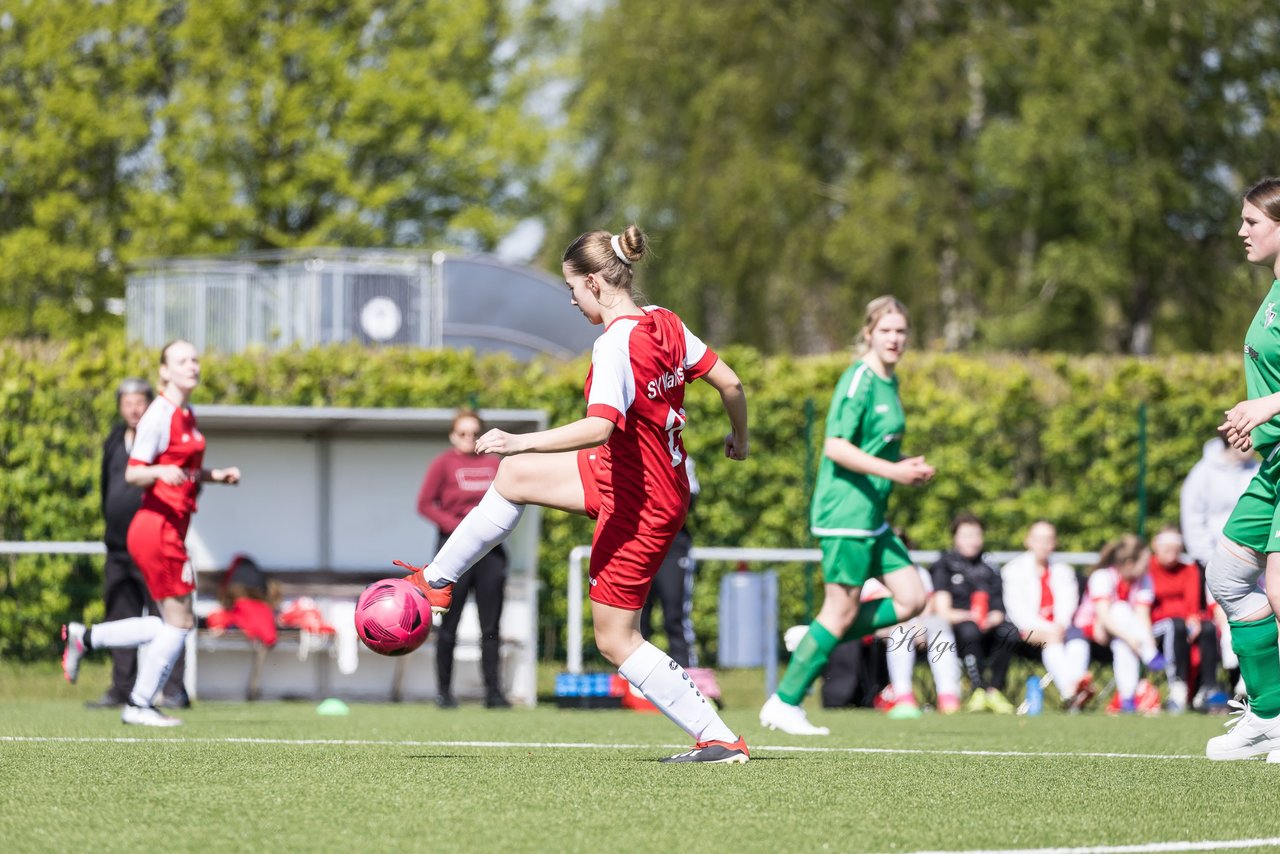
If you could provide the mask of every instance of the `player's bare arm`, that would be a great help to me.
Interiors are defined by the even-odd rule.
[[[725,455],[731,459],[745,460],[749,454],[748,409],[744,387],[735,372],[722,360],[717,360],[710,370],[701,378],[718,391],[731,425],[731,433],[725,437]]]
[[[127,466],[125,472],[125,482],[133,486],[145,489],[160,481],[171,486],[178,486],[191,480],[187,471],[176,465],[163,464],[146,466],[136,465]]]
[[[926,463],[923,456],[910,457],[894,462],[882,459],[864,451],[845,439],[837,437],[828,437],[824,444],[824,454],[839,466],[854,472],[885,478],[899,484],[911,486],[923,485],[933,478],[936,469]]]
[[[575,422],[547,430],[524,434],[514,434],[494,428],[488,431],[476,441],[476,453],[508,456],[523,453],[548,453],[570,451],[599,446],[608,440],[614,429],[613,422],[598,416],[588,416]]]

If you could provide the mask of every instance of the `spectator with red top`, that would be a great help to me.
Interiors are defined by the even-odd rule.
[[[490,708],[505,708],[511,706],[503,693],[500,677],[500,642],[499,627],[503,610],[508,561],[503,545],[498,543],[458,577],[453,593],[453,607],[445,612],[436,634],[437,664],[437,704],[442,708],[454,708],[457,704],[451,690],[456,636],[462,608],[469,593],[474,591],[481,628],[481,670],[486,692],[485,705]],[[428,467],[418,497],[418,513],[437,526],[442,547],[470,511],[475,508],[493,483],[501,461],[500,456],[476,454],[476,441],[484,431],[484,424],[475,411],[462,409],[454,416],[449,436],[450,448],[435,458]]]
[[[1181,559],[1184,542],[1177,525],[1170,524],[1162,527],[1153,540],[1148,569],[1154,592],[1151,614],[1153,634],[1165,658],[1169,685],[1167,708],[1177,714],[1187,709],[1191,668],[1191,645],[1196,645],[1200,652],[1199,670],[1201,685],[1216,684],[1218,665],[1218,647],[1216,630],[1212,620],[1207,619],[1201,594],[1203,588],[1199,568],[1192,562],[1183,563]]]
[[[195,588],[194,575],[184,543],[202,482],[238,484],[241,472],[235,467],[204,469],[205,442],[188,401],[201,379],[200,357],[194,345],[181,339],[168,343],[161,351],[159,373],[163,391],[149,406],[138,423],[125,474],[126,482],[143,489],[143,500],[128,529],[127,547],[161,613],[157,616],[136,617],[101,623],[88,627],[76,622],[64,626],[63,670],[68,681],[75,683],[81,657],[92,648],[141,647],[134,687],[122,711],[123,723],[165,727],[180,725],[181,721],[163,714],[152,705],[155,695],[185,648],[186,637],[194,626],[192,595]]]
[[[1151,631],[1150,612],[1154,594],[1147,570],[1148,555],[1145,540],[1135,535],[1126,534],[1104,546],[1100,553],[1099,562],[1090,573],[1085,594],[1073,620],[1073,630],[1068,633],[1068,640],[1079,635],[1098,645],[1110,648],[1120,713],[1138,712],[1136,699],[1143,662],[1152,671],[1163,670],[1167,662],[1159,652]]]
[[[1028,529],[1024,543],[1028,551],[1012,559],[1001,568],[1004,601],[1008,619],[1016,628],[1024,645],[1021,650],[1042,660],[1049,675],[1068,707],[1079,709],[1093,694],[1088,668],[1090,656],[1089,642],[1082,637],[1066,639],[1079,601],[1079,584],[1075,570],[1070,565],[1052,560],[1057,544],[1056,526],[1044,519],[1033,522]]]

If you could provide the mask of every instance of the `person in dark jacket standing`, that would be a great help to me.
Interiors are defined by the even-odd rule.
[[[119,418],[103,444],[100,480],[101,508],[104,521],[104,542],[107,552],[104,574],[105,621],[141,616],[145,610],[152,614],[158,613],[141,573],[129,555],[126,543],[129,526],[141,503],[143,490],[127,483],[124,474],[137,425],[155,395],[151,385],[143,379],[129,378],[120,383],[116,395]],[[92,708],[120,707],[126,702],[135,680],[137,652],[134,648],[111,649],[113,661],[111,685],[101,698],[88,704]],[[183,685],[184,663],[180,657],[165,687],[161,704],[184,707],[190,705]]]
[[[953,550],[944,553],[932,567],[937,612],[952,624],[959,655],[974,691],[965,709],[969,711],[989,711],[1005,714],[1016,711],[1003,692],[1012,651],[1020,639],[1016,627],[1006,621],[1001,573],[984,560],[984,528],[980,519],[971,513],[961,513],[952,520]],[[991,675],[986,676],[987,664]]]

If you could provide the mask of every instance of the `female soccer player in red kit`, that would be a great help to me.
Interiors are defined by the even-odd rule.
[[[155,710],[151,701],[184,648],[187,634],[195,626],[191,595],[196,585],[184,543],[201,482],[239,483],[239,468],[203,469],[205,442],[188,403],[200,380],[200,358],[193,344],[176,339],[161,351],[160,375],[163,392],[150,405],[138,424],[125,475],[126,482],[144,489],[142,505],[130,524],[127,539],[128,552],[143,574],[153,599],[159,604],[160,615],[105,622],[87,628],[78,622],[64,626],[64,673],[68,681],[75,682],[81,657],[92,648],[146,647],[139,659],[135,685],[121,715],[124,723],[154,726],[176,726],[182,722]]]
[[[745,394],[737,375],[670,311],[656,306],[638,307],[632,293],[633,264],[646,256],[646,236],[634,224],[618,235],[598,230],[581,235],[566,249],[561,264],[572,302],[592,324],[606,327],[593,349],[592,366],[586,380],[586,417],[546,431],[518,435],[490,429],[476,443],[476,452],[504,456],[494,483],[476,508],[469,513],[431,563],[409,576],[426,594],[435,612],[449,609],[454,581],[475,561],[514,530],[526,505],[531,503],[588,516],[596,520],[590,563],[590,595],[597,648],[646,698],[693,738],[696,746],[663,762],[743,763],[750,757],[745,742],[731,731],[677,663],[641,637],[638,620],[653,578],[685,518],[690,494],[681,432],[685,427],[684,386],[701,377],[719,392],[732,428],[725,440],[725,456],[738,461],[748,456],[748,418]]]

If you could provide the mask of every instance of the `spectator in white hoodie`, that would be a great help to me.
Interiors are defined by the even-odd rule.
[[[1212,438],[1204,444],[1202,457],[1191,469],[1181,487],[1180,504],[1180,524],[1187,554],[1203,568],[1213,554],[1226,522],[1236,503],[1258,470],[1258,459],[1252,451],[1241,452],[1226,444],[1222,438]]]
[[[1081,683],[1087,672],[1090,650],[1088,641],[1080,637],[1068,643],[1066,636],[1079,601],[1079,585],[1075,570],[1069,565],[1051,560],[1057,545],[1056,527],[1048,520],[1036,520],[1028,529],[1024,543],[1028,551],[1009,561],[1001,569],[1007,619],[1018,629],[1020,638],[1029,646],[1039,648],[1045,666],[1064,701],[1071,701],[1083,687]]]

